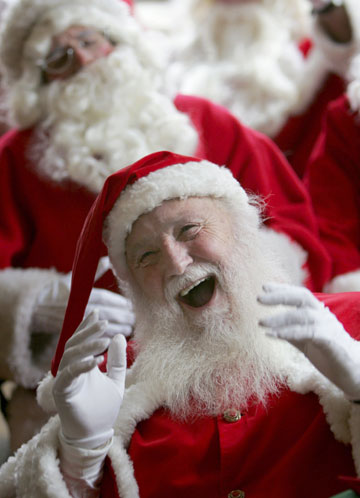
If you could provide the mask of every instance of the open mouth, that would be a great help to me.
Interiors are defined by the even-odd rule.
[[[180,292],[178,296],[179,301],[189,306],[194,308],[198,308],[204,306],[210,302],[213,296],[215,288],[215,276],[209,276],[198,281]]]

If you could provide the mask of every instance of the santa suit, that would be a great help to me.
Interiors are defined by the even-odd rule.
[[[347,96],[343,96],[330,105],[325,117],[322,133],[317,142],[307,168],[304,180],[310,194],[318,221],[320,232],[323,242],[332,258],[332,280],[327,284],[331,292],[360,289],[360,225],[359,221],[360,211],[360,173],[359,158],[360,130],[358,113],[351,110]]]
[[[48,369],[53,352],[50,342],[58,339],[39,337],[36,351],[32,351],[33,343],[38,337],[31,337],[30,328],[31,316],[35,305],[36,291],[57,275],[53,272],[67,272],[71,270],[75,246],[83,223],[95,196],[82,187],[71,182],[57,183],[38,174],[34,166],[25,160],[25,153],[33,132],[29,131],[11,131],[3,137],[0,143],[0,238],[1,242],[0,267],[8,270],[1,271],[0,286],[0,312],[2,316],[0,378],[10,378],[27,387],[34,387]],[[224,109],[209,102],[195,97],[178,96],[175,101],[176,107],[189,115],[199,134],[199,140],[196,155],[221,165],[228,166],[244,188],[267,199],[266,217],[268,226],[274,229],[274,236],[279,233],[279,241],[289,254],[295,254],[295,262],[301,271],[303,254],[302,247],[307,253],[306,266],[309,271],[308,285],[311,290],[320,290],[328,277],[328,258],[318,238],[316,223],[306,191],[273,143],[262,135],[243,126]]]
[[[348,63],[356,52],[359,38],[359,12],[357,0],[344,0],[353,33],[353,40],[348,43],[336,43],[324,32],[318,22],[314,22],[311,31],[299,43],[299,53],[304,57],[303,72],[303,81],[299,83],[299,94],[295,103],[289,104],[283,118],[269,114],[268,119],[258,127],[251,113],[251,105],[237,111],[237,100],[244,98],[255,101],[263,98],[262,91],[257,88],[255,83],[251,93],[243,98],[241,85],[250,84],[240,79],[238,96],[231,85],[235,85],[230,78],[230,84],[223,75],[212,72],[212,64],[219,64],[219,72],[224,63],[224,73],[232,66],[236,67],[236,59],[216,56],[216,32],[208,34],[200,42],[201,49],[195,44],[191,45],[192,37],[196,38],[202,22],[209,21],[206,17],[194,20],[190,0],[187,14],[181,10],[181,2],[173,1],[174,6],[163,5],[159,2],[144,3],[136,6],[136,11],[143,24],[172,35],[174,22],[180,24],[181,17],[185,17],[185,31],[189,30],[190,55],[175,56],[184,64],[184,80],[203,64],[208,64],[210,70],[200,85],[196,77],[194,82],[185,83],[185,91],[180,81],[177,86],[181,92],[204,96],[229,108],[238,118],[250,126],[261,130],[273,139],[292,166],[299,177],[302,178],[306,164],[320,130],[322,116],[328,103],[340,96],[345,91]],[[289,31],[298,23],[298,19],[289,21]],[[216,79],[220,80],[217,93],[208,89],[216,86]],[[180,42],[174,41],[175,54],[178,48],[177,44],[183,42],[180,35]],[[203,10],[211,9],[211,1],[208,7],[204,1]],[[206,42],[212,44],[208,55]],[[231,91],[233,96],[229,105],[228,101]],[[273,121],[277,119],[278,123],[274,128]],[[190,60],[188,68],[186,58],[188,56]],[[207,82],[213,76],[211,84]],[[224,2],[223,9],[228,7]],[[289,40],[295,45],[295,40]],[[222,91],[225,86],[227,91]]]
[[[322,117],[329,102],[339,97],[344,91],[346,86],[343,78],[333,73],[329,73],[325,78],[324,82],[315,93],[307,108],[298,114],[291,116],[277,135],[273,137],[274,141],[281,150],[300,178],[304,176],[305,166],[321,128]]]
[[[289,371],[289,389],[270,399],[267,408],[252,406],[235,421],[225,414],[214,418],[199,418],[190,423],[177,422],[161,407],[155,391],[134,379],[126,391],[122,407],[116,424],[114,441],[107,458],[100,496],[107,498],[162,497],[168,496],[193,498],[203,495],[222,498],[245,495],[233,494],[238,490],[253,498],[321,497],[326,498],[351,487],[359,492],[360,454],[359,428],[360,424],[360,407],[346,400],[341,392],[310,365],[306,368],[302,363],[302,368]],[[32,441],[22,447],[0,470],[0,495],[5,498],[17,495],[29,498],[44,497],[71,498],[60,472],[57,458],[59,419],[55,415]],[[327,296],[317,295],[335,313],[352,335],[359,337],[359,295],[349,293]]]
[[[353,34],[353,41],[348,43],[335,43],[324,33],[318,23],[314,23],[313,41],[306,39],[300,43],[299,48],[308,62],[306,81],[302,94],[302,99],[296,111],[291,113],[281,129],[273,138],[275,142],[285,155],[299,177],[303,177],[306,165],[321,129],[322,118],[329,103],[341,96],[346,88],[346,79],[349,63],[356,52],[359,35],[359,14],[357,2],[346,0],[344,2],[350,21]]]

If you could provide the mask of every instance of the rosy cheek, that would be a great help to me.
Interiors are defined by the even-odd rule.
[[[224,243],[216,239],[209,238],[201,240],[197,240],[194,244],[192,249],[195,256],[202,258],[212,260],[215,256],[216,260],[219,253],[223,247]]]
[[[139,284],[144,293],[150,296],[158,292],[160,287],[161,287],[159,277],[152,269],[143,269],[137,279]]]

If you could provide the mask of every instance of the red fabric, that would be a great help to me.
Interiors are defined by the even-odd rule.
[[[141,498],[195,498],[208,495],[212,498],[226,498],[232,490],[241,489],[251,498],[326,498],[350,488],[359,490],[360,480],[356,478],[350,447],[336,441],[330,430],[316,396],[311,393],[305,395],[284,391],[279,398],[273,397],[266,409],[260,406],[251,407],[238,422],[228,423],[220,416],[216,418],[200,418],[191,423],[181,423],[173,420],[165,410],[159,409],[148,419],[138,424],[131,440],[128,452],[133,462]],[[316,295],[339,317],[353,337],[360,338],[360,307],[359,292],[333,295]],[[110,460],[107,460],[101,497],[118,498]]]
[[[352,490],[358,494],[360,494],[360,479],[353,478],[347,477],[342,477],[341,475],[340,480],[345,483],[346,483],[347,487],[347,488]]]
[[[299,177],[302,178],[304,174],[305,168],[315,142],[320,132],[322,119],[327,105],[333,100],[342,95],[345,89],[345,84],[343,79],[336,75],[331,73],[327,77],[321,87],[315,95],[309,107],[303,112],[297,115],[291,116],[286,124],[274,139],[275,142],[281,150]]]
[[[360,129],[359,115],[351,112],[347,99],[343,96],[330,104],[324,119],[323,128],[310,159],[304,179],[305,184],[311,197],[317,218],[322,240],[332,259],[333,264],[332,277],[360,269]]]
[[[67,272],[71,270],[76,243],[83,224],[95,197],[84,189],[72,183],[66,183],[62,185],[42,179],[34,172],[33,168],[24,158],[24,151],[28,145],[31,134],[29,131],[21,132],[11,131],[0,138],[0,269],[8,266],[26,268],[32,267],[45,268],[55,267],[58,271]]]
[[[163,410],[159,410],[149,419],[138,424],[128,450],[134,464],[135,474],[142,498],[188,497],[208,496],[226,498],[233,489],[245,490],[245,495],[255,498],[271,497],[278,498],[328,497],[347,488],[337,478],[344,474],[355,476],[350,448],[336,441],[330,431],[321,408],[314,394],[302,395],[286,391],[279,399],[273,399],[266,409],[260,406],[250,408],[237,423],[228,423],[220,416],[216,418],[202,418],[190,424],[176,422]]]

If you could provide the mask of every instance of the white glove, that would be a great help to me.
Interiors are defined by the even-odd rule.
[[[266,305],[285,305],[293,308],[261,320],[260,325],[269,328],[267,335],[287,340],[305,354],[317,369],[345,393],[350,400],[360,400],[360,343],[351,337],[346,331],[335,315],[306,288],[276,283],[270,283],[263,286],[264,294],[258,297],[259,302]]]
[[[39,294],[33,314],[31,327],[33,331],[53,334],[60,333],[70,292],[72,272],[62,276],[45,286]],[[131,302],[123,296],[105,289],[93,288],[90,295],[88,304],[85,311],[85,316],[95,309],[99,309],[100,319],[108,321],[107,335],[111,337],[119,333],[129,336],[131,334],[135,321],[135,317],[132,308]],[[97,272],[95,277],[95,281],[101,277],[110,267],[109,257],[104,257],[100,260]]]
[[[107,326],[106,321],[99,321],[98,314],[95,310],[80,325],[71,338],[67,341],[62,359],[54,382],[53,391],[54,399],[61,422],[62,435],[67,444],[77,447],[94,449],[107,443],[113,434],[113,427],[121,405],[124,392],[126,369],[126,340],[123,335],[119,334],[110,339],[104,335]],[[103,360],[102,354],[108,347],[107,373],[101,372],[98,366]]]

